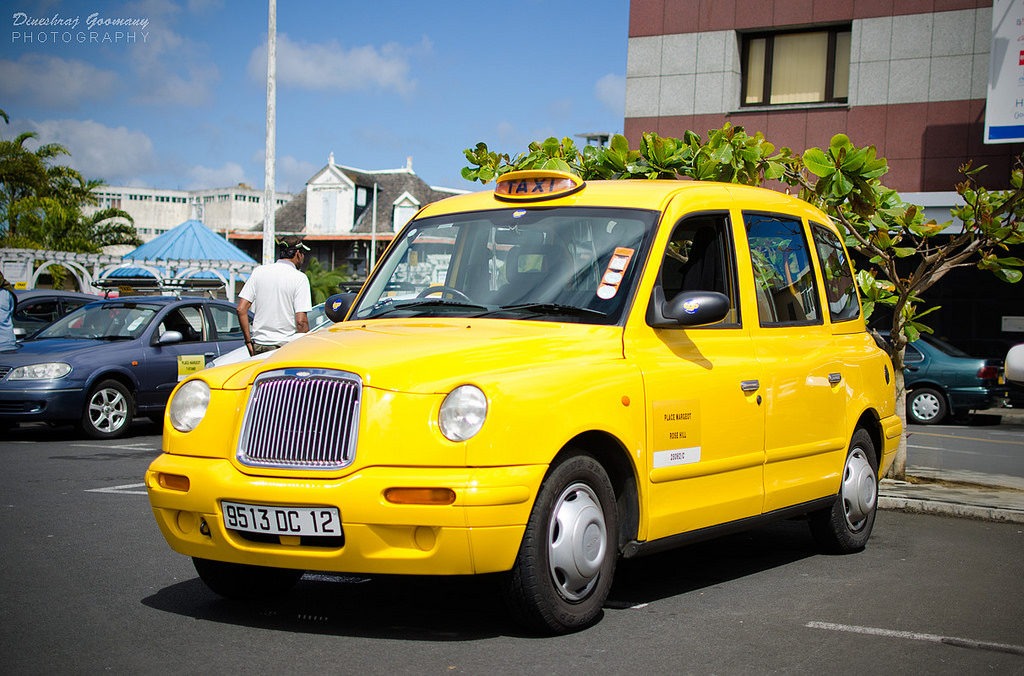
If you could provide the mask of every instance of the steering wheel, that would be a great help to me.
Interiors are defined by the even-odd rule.
[[[425,288],[417,294],[416,298],[425,298],[436,293],[441,293],[442,297],[446,294],[450,294],[451,296],[463,301],[472,303],[472,300],[463,292],[456,288],[444,285],[436,285]]]

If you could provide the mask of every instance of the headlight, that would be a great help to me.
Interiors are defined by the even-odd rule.
[[[438,420],[440,429],[443,435],[450,440],[455,442],[468,440],[479,432],[486,418],[487,412],[487,400],[485,395],[478,387],[471,385],[461,385],[446,396],[441,406]]]
[[[70,364],[59,362],[51,362],[19,367],[12,370],[8,376],[8,380],[35,380],[56,379],[61,378],[69,374],[72,370]]]
[[[210,401],[210,389],[207,383],[201,380],[192,380],[185,383],[175,394],[168,407],[170,422],[175,429],[181,432],[189,432],[195,429],[204,417]]]

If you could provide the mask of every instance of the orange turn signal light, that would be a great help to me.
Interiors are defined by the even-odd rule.
[[[187,476],[163,473],[159,473],[157,478],[158,484],[162,487],[167,489],[185,492],[189,491],[190,487],[190,481]]]
[[[394,504],[444,505],[453,504],[456,496],[453,490],[446,488],[420,488],[394,487],[384,490],[384,496],[387,501]]]

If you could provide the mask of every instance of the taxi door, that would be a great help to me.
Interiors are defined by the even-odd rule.
[[[765,513],[833,494],[844,462],[847,445],[845,413],[846,395],[841,356],[837,351],[831,328],[824,320],[812,254],[802,219],[793,215],[745,212],[743,218],[755,280],[757,315],[751,329],[755,355],[763,368],[760,389],[764,398],[765,425]]]
[[[137,395],[140,408],[164,405],[172,390],[180,380],[202,369],[219,354],[219,345],[214,339],[201,303],[178,306],[169,310],[158,321],[150,346],[146,348],[146,360],[139,376],[140,387]],[[168,331],[178,331],[182,336],[181,342],[160,343],[160,338]]]
[[[760,514],[763,501],[763,416],[754,391],[748,387],[760,377],[758,362],[753,358],[750,337],[738,304],[735,246],[727,211],[689,216],[677,222],[667,241],[658,237],[651,260],[662,259],[650,303],[660,303],[683,291],[709,290],[723,292],[732,300],[730,313],[723,322],[705,327],[656,326],[649,306],[646,321],[629,323],[626,336],[626,356],[641,368],[646,392],[647,438],[646,468],[648,528],[646,539],[651,540]]]

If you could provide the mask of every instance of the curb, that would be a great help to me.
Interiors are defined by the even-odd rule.
[[[930,514],[996,522],[1024,524],[1024,510],[988,507],[928,499],[920,499],[891,496],[878,496],[878,508],[883,510],[902,511],[910,513]]]

